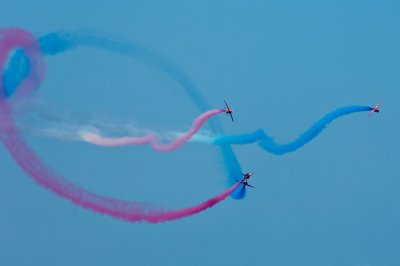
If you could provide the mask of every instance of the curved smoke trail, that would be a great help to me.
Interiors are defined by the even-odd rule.
[[[142,137],[131,137],[109,138],[104,137],[98,134],[92,133],[82,133],[81,138],[86,142],[97,145],[110,147],[132,145],[141,145],[150,144],[153,149],[164,152],[176,150],[183,145],[197,133],[205,122],[211,117],[226,111],[223,109],[214,109],[206,112],[202,114],[194,120],[193,124],[190,130],[182,135],[171,142],[167,144],[162,144],[154,134],[150,134]]]
[[[325,128],[328,124],[340,117],[354,113],[359,112],[371,111],[374,108],[367,106],[348,106],[339,108],[325,115],[297,138],[293,141],[285,144],[277,144],[274,139],[261,129],[249,134],[244,134],[233,136],[224,136],[218,137],[211,141],[213,143],[218,145],[225,144],[239,144],[243,145],[258,142],[258,145],[266,151],[274,154],[279,155],[295,151],[309,142],[319,135]]]
[[[36,89],[39,85],[43,77],[43,71],[41,61],[42,60],[40,52],[33,36],[25,30],[9,28],[0,31],[0,65],[3,70],[8,58],[9,52],[15,49],[25,57],[23,67],[26,71],[20,78],[21,83],[14,88],[10,95],[3,73],[1,73],[0,93],[0,139],[19,166],[39,184],[59,195],[85,208],[117,218],[128,221],[146,221],[151,223],[155,223],[174,220],[193,215],[213,206],[223,200],[242,184],[239,182],[220,194],[202,203],[195,206],[179,210],[164,210],[159,208],[151,207],[143,203],[110,198],[95,194],[84,189],[70,182],[58,175],[45,164],[25,142],[21,136],[15,124],[8,99],[14,92],[18,93],[25,90],[30,91]]]
[[[47,55],[54,55],[80,47],[88,46],[109,51],[125,55],[141,61],[147,64],[155,67],[163,71],[173,79],[181,86],[200,112],[204,112],[210,109],[209,105],[196,86],[181,68],[166,57],[144,48],[132,42],[120,41],[113,40],[100,36],[90,31],[79,31],[75,32],[53,32],[39,38],[39,41],[42,52]],[[239,162],[231,146],[225,142],[217,146],[220,148],[228,178],[227,181],[229,186],[235,183],[235,179],[241,178],[242,172]],[[223,130],[218,121],[210,121],[209,124],[214,134],[224,134]],[[235,193],[231,196],[236,199],[240,199],[244,197],[245,193]]]
[[[4,29],[0,29],[0,40],[1,44],[0,49],[0,58],[1,74],[0,101],[5,101],[16,93],[16,98],[17,97],[31,93],[40,84],[44,77],[45,67],[44,61],[37,42],[34,36],[21,29],[15,28],[6,28]],[[7,68],[5,67],[5,63],[10,55],[10,51],[13,52],[11,60],[9,60]],[[3,84],[7,84],[7,86],[3,86]]]
[[[81,46],[89,46],[127,55],[140,60],[143,62],[156,67],[162,70],[179,83],[200,111],[204,112],[205,110],[209,109],[208,104],[198,89],[182,69],[166,58],[131,42],[121,42],[112,40],[99,36],[92,32],[87,32],[81,31],[72,33],[60,32],[51,33],[40,38],[41,47],[44,53],[52,55]],[[260,129],[252,133],[233,136],[225,136],[223,130],[217,121],[209,121],[214,134],[219,136],[214,139],[213,143],[220,147],[224,160],[225,166],[228,176],[228,184],[231,185],[235,183],[235,179],[241,177],[242,171],[236,156],[231,147],[232,144],[247,144],[257,142],[259,146],[268,152],[279,155],[294,151],[306,144],[319,135],[326,126],[334,120],[342,116],[357,112],[369,111],[373,108],[366,106],[347,106],[336,110],[327,114],[315,123],[295,140],[286,144],[279,144],[271,137],[264,130]],[[244,197],[245,193],[234,193],[231,197],[239,199]]]
[[[209,109],[207,103],[196,87],[183,70],[164,57],[141,47],[133,43],[116,41],[111,40],[97,35],[90,32],[81,32],[70,33],[60,32],[50,33],[38,39],[42,54],[53,55],[82,46],[89,46],[123,54],[140,60],[150,65],[152,65],[162,70],[179,83],[200,111],[205,111]],[[314,124],[311,128],[301,135],[295,141],[285,144],[278,144],[268,135],[262,130],[258,130],[254,133],[235,136],[224,136],[216,138],[214,141],[221,149],[228,175],[228,182],[230,185],[235,184],[234,180],[241,176],[242,172],[238,161],[230,145],[233,144],[245,144],[257,142],[266,151],[276,154],[282,154],[294,151],[307,143],[317,136],[325,127],[328,124],[338,117],[352,113],[371,110],[373,108],[366,106],[352,106],[341,108],[328,114]],[[22,79],[23,73],[30,69],[26,65],[27,57],[16,52],[9,64],[12,67],[15,61],[21,69],[18,74],[8,71],[4,73],[3,80],[8,86],[3,94],[7,97],[10,97],[16,89],[14,84],[18,84]],[[223,131],[217,121],[210,121],[211,127],[215,134],[223,135]],[[245,194],[245,189],[241,185],[232,195],[233,198],[243,198]],[[109,141],[109,139],[105,139],[95,135],[86,135],[86,137],[97,137],[97,141]],[[147,140],[156,144],[155,140],[150,138]]]
[[[0,136],[1,140],[19,166],[34,179],[37,183],[59,195],[70,200],[80,206],[109,216],[127,221],[134,222],[144,221],[152,223],[157,223],[175,220],[194,215],[207,209],[222,201],[240,186],[240,181],[220,194],[206,201],[195,206],[177,210],[166,210],[138,202],[115,199],[95,194],[84,189],[70,182],[56,174],[48,167],[44,163],[27,145],[22,139],[12,120],[12,117],[9,109],[7,103],[3,102],[0,105],[0,110],[4,115],[1,119],[1,125],[6,127]]]

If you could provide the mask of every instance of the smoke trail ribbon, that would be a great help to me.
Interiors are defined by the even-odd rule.
[[[1,31],[2,50],[0,54],[5,60],[14,44],[19,42],[22,49],[18,49],[9,60],[8,65],[2,76],[2,83],[8,85],[2,87],[1,92],[6,100],[31,91],[38,86],[43,76],[44,70],[42,54],[53,55],[82,46],[87,46],[99,48],[133,57],[162,70],[179,83],[200,111],[204,112],[209,109],[207,103],[196,87],[183,70],[164,57],[132,43],[114,41],[89,32],[76,32],[72,33],[60,32],[51,33],[41,37],[37,40],[30,34],[20,29],[5,29]],[[212,142],[220,147],[224,160],[228,177],[228,184],[231,186],[235,184],[235,179],[240,179],[242,172],[239,163],[232,149],[230,144],[245,144],[257,142],[264,150],[276,154],[282,154],[294,151],[318,136],[326,126],[335,119],[351,113],[371,110],[373,108],[366,106],[351,106],[340,108],[328,114],[318,121],[295,140],[286,144],[278,144],[264,131],[260,129],[253,133],[234,136],[224,136],[223,131],[217,121],[210,121],[211,128],[216,135],[221,135]],[[188,134],[181,137],[169,144],[162,144],[152,135],[146,136],[141,139],[135,138],[113,139],[103,137],[99,135],[88,134],[83,136],[86,141],[100,145],[117,145],[150,143],[155,150],[166,151],[173,150],[179,147],[193,135],[189,131]],[[233,198],[242,199],[245,194],[245,186],[239,186],[232,195]],[[12,114],[4,111],[3,115]]]
[[[157,68],[163,71],[178,83],[182,87],[199,111],[204,112],[211,109],[199,90],[183,70],[177,65],[165,57],[131,42],[119,41],[115,41],[98,35],[89,31],[80,31],[76,32],[56,32],[50,33],[39,38],[39,41],[42,52],[47,55],[54,55],[83,46],[92,47],[109,51],[125,55]],[[229,186],[235,183],[235,179],[242,177],[242,171],[238,160],[230,144],[224,143],[219,145],[227,174],[227,182]],[[217,120],[208,122],[214,134],[224,134],[223,130]],[[245,193],[233,193],[232,197],[236,199],[242,199]]]
[[[19,56],[18,61],[12,57],[9,66],[18,68],[10,71],[1,73],[0,93],[0,139],[18,165],[39,184],[59,195],[85,208],[117,218],[128,221],[144,221],[155,223],[174,220],[193,215],[213,206],[223,200],[240,186],[239,182],[229,188],[220,194],[202,203],[195,206],[178,210],[166,210],[147,205],[143,203],[138,202],[115,199],[95,194],[68,181],[57,174],[46,165],[25,142],[21,136],[15,124],[10,104],[8,98],[14,95],[14,93],[19,94],[25,91],[32,91],[38,87],[43,77],[43,69],[42,59],[37,42],[31,34],[21,29],[10,28],[0,30],[0,65],[3,70],[7,62],[8,56],[11,51],[16,50]],[[18,76],[19,82],[14,80],[10,83],[6,76],[21,69],[22,68],[24,73]],[[11,89],[7,87],[9,84],[16,85]]]
[[[81,137],[84,141],[97,145],[110,147],[132,145],[138,145],[151,144],[152,148],[158,151],[164,151],[162,152],[172,151],[177,149],[186,143],[196,133],[197,133],[204,123],[211,117],[226,111],[222,109],[217,109],[208,111],[202,114],[194,120],[193,125],[190,130],[170,143],[166,144],[162,144],[153,133],[142,137],[131,137],[111,138],[107,138],[95,133],[83,133]]]
[[[258,142],[258,145],[266,151],[277,155],[281,155],[286,153],[293,152],[308,143],[320,134],[328,124],[340,117],[354,113],[359,112],[371,111],[373,108],[366,106],[345,106],[337,109],[325,115],[297,138],[293,141],[285,144],[277,144],[274,139],[261,129],[249,134],[244,134],[233,136],[222,136],[216,138],[211,142],[218,145],[227,144],[239,144],[243,145]]]

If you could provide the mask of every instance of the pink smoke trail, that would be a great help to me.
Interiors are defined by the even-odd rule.
[[[241,183],[239,182],[220,194],[198,205],[191,207],[178,210],[166,210],[153,207],[139,202],[115,199],[92,193],[74,184],[58,175],[44,163],[26,143],[21,136],[15,124],[10,107],[9,102],[4,98],[4,94],[0,94],[0,139],[18,165],[36,182],[45,188],[60,196],[68,199],[74,203],[84,208],[116,218],[131,222],[146,221],[152,223],[157,223],[179,219],[193,215],[203,211],[222,201],[234,191]],[[18,48],[23,48],[26,54],[35,56],[29,59],[34,63],[33,59],[40,61],[40,55],[37,44],[33,40],[33,36],[27,32],[19,29],[8,29],[7,34],[8,38],[4,39],[4,31],[0,31],[0,66],[3,70],[7,58],[7,54],[13,49]],[[43,72],[39,68],[41,64],[32,64],[30,73],[23,83],[18,89],[22,88],[31,90],[37,87],[41,81]],[[0,82],[0,92],[4,92],[4,83]],[[0,80],[2,80],[3,74],[1,72]]]
[[[43,163],[40,159],[27,145],[20,136],[18,131],[13,122],[6,104],[3,102],[0,107],[1,112],[8,115],[2,116],[1,121],[1,125],[7,127],[0,136],[1,140],[19,166],[34,179],[37,183],[59,195],[70,200],[74,203],[85,208],[90,209],[96,212],[108,215],[112,217],[132,222],[145,221],[152,223],[157,223],[175,220],[190,216],[201,212],[209,208],[222,201],[234,191],[241,183],[239,182],[220,194],[202,203],[195,206],[178,210],[168,210],[158,209],[139,202],[114,199],[92,193],[70,182],[56,174]]]
[[[171,142],[172,143],[164,144],[160,143],[160,142],[154,134],[150,134],[142,137],[129,137],[111,138],[107,138],[97,134],[93,133],[86,133],[82,134],[82,139],[87,142],[93,144],[101,146],[108,146],[106,147],[115,146],[138,145],[151,144],[151,147],[156,150],[165,152],[172,151],[177,149],[186,143],[193,135],[197,133],[205,122],[211,117],[226,111],[223,109],[214,109],[206,112],[197,117],[194,121],[192,126],[189,131],[180,137]]]
[[[239,182],[220,194],[198,205],[180,210],[168,210],[158,209],[149,206],[143,203],[116,199],[106,197],[92,193],[60,177],[47,167],[33,151],[27,145],[20,136],[18,131],[13,122],[5,101],[0,106],[1,113],[9,115],[2,116],[1,121],[1,125],[6,128],[0,136],[1,140],[19,166],[34,179],[37,183],[50,190],[62,197],[66,198],[79,205],[85,208],[120,219],[131,222],[146,221],[152,223],[157,223],[179,219],[196,214],[209,208],[222,201],[234,191],[241,183]]]

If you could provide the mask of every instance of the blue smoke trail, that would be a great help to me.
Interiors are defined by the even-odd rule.
[[[10,58],[7,68],[4,69],[2,81],[4,85],[4,89],[3,93],[6,98],[11,98],[15,92],[19,84],[26,78],[30,71],[30,62],[24,51],[21,49],[17,49]]]
[[[43,53],[49,55],[54,55],[83,46],[87,46],[102,49],[132,57],[154,67],[159,68],[180,84],[199,111],[204,112],[210,108],[209,105],[198,89],[182,69],[165,57],[130,42],[116,41],[103,37],[97,35],[91,32],[80,31],[71,33],[61,32],[56,32],[48,34],[39,38],[40,47]],[[295,151],[319,135],[328,124],[339,117],[356,112],[369,111],[373,108],[366,106],[349,106],[341,108],[329,113],[319,120],[295,140],[286,144],[278,144],[264,131],[261,128],[253,133],[234,136],[222,136],[213,142],[218,145],[221,151],[228,177],[228,185],[231,185],[242,178],[242,173],[240,165],[232,149],[231,144],[246,144],[258,142],[261,148],[268,152],[279,155]],[[25,65],[25,71],[19,71],[18,73],[22,73],[29,71],[29,64],[24,63],[23,56],[19,56],[22,58],[10,63],[15,65],[14,70],[18,67],[23,70]],[[210,126],[212,130],[220,135],[224,135],[222,127],[216,120],[210,122]],[[240,199],[244,197],[246,189],[245,186],[240,186],[232,195],[233,198]],[[23,78],[23,74],[19,77],[14,75],[14,80],[10,79],[4,83],[16,84]],[[12,95],[15,85],[11,86],[8,94]]]
[[[161,55],[132,43],[116,41],[99,36],[92,32],[84,31],[71,33],[61,32],[54,32],[46,35],[39,38],[40,47],[43,53],[49,55],[53,55],[82,46],[86,46],[103,49],[113,52],[123,54],[138,59],[147,64],[153,66],[162,70],[181,85],[189,97],[201,113],[211,109],[209,105],[199,90],[183,70],[167,58]],[[240,165],[233,150],[229,144],[221,144],[220,147],[228,177],[228,186],[236,182],[235,179],[239,179],[243,176]],[[224,134],[223,129],[216,119],[210,122],[211,129],[215,133]],[[236,199],[240,199],[244,197],[246,193],[233,193],[232,197]]]
[[[246,195],[246,186],[242,184],[243,185],[240,185],[237,189],[236,188],[232,194],[231,193],[232,198],[239,199],[241,199],[245,197]]]
[[[347,106],[345,107],[339,108],[327,114],[315,123],[295,140],[286,144],[277,144],[272,137],[267,134],[264,130],[260,129],[252,133],[233,136],[224,136],[220,137],[213,141],[213,143],[218,145],[233,144],[248,144],[258,142],[258,145],[266,151],[277,155],[281,155],[287,153],[292,152],[298,149],[312,140],[320,134],[329,123],[338,118],[347,115],[358,112],[370,111],[374,108],[367,106]]]
[[[211,109],[209,105],[198,89],[182,69],[167,58],[166,57],[144,48],[131,42],[119,41],[109,39],[105,37],[99,36],[90,31],[79,31],[70,33],[64,32],[54,32],[46,35],[39,38],[39,43],[43,53],[49,55],[55,55],[62,52],[84,46],[102,49],[136,58],[147,64],[163,70],[167,74],[179,83],[185,90],[188,95],[200,111],[204,112]]]

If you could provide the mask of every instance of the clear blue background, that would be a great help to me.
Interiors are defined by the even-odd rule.
[[[255,145],[234,147],[244,170],[258,172],[251,181],[256,187],[242,202],[230,199],[196,216],[164,224],[126,223],[82,209],[38,186],[20,170],[4,148],[0,148],[0,266],[40,265],[287,265],[399,265],[400,184],[398,154],[399,144],[400,1],[382,1],[114,1],[9,1],[1,0],[0,25],[23,27],[40,36],[56,30],[91,29],[130,38],[169,57],[182,66],[213,106],[220,108],[225,98],[235,111],[235,124],[226,119],[220,120],[228,133],[245,133],[261,127],[282,142],[292,140],[323,114],[343,105],[373,105],[383,99],[382,112],[368,120],[366,113],[356,114],[336,121],[319,137],[297,152],[283,156],[276,156],[265,153]],[[28,141],[51,166],[69,179],[93,191],[115,197],[156,203],[166,207],[177,208],[189,206],[221,192],[225,187],[224,171],[216,147],[200,144],[191,144],[174,153],[158,154],[145,147],[105,149],[78,142],[66,142],[27,135]],[[142,127],[158,130],[186,129],[198,112],[177,84],[163,73],[129,58],[86,48],[47,59],[48,69],[46,79],[36,96],[55,108],[78,114],[133,122]]]

